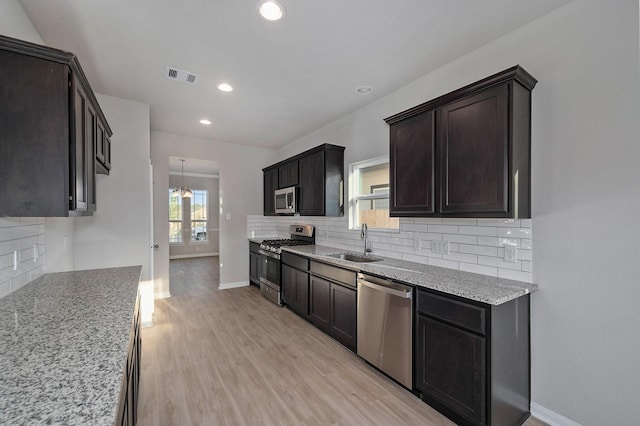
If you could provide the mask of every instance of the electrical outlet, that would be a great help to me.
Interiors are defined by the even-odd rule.
[[[509,244],[508,244],[504,246],[504,259],[507,263],[508,262],[516,263],[517,259],[517,246]]]
[[[431,248],[432,252],[439,254],[449,254],[449,242],[447,241],[440,241],[434,240],[432,241],[431,242]]]

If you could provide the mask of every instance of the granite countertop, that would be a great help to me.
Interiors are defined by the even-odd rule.
[[[364,263],[350,261],[329,257],[330,254],[345,253],[350,251],[318,245],[308,245],[306,246],[297,246],[283,247],[282,250],[297,254],[345,268],[386,277],[396,280],[477,301],[493,305],[498,305],[531,293],[538,290],[538,285],[507,279],[488,276],[401,260],[373,255],[371,257],[381,259],[380,261]]]
[[[113,425],[116,417],[140,275],[141,266],[46,274],[0,300],[0,424],[20,424]]]

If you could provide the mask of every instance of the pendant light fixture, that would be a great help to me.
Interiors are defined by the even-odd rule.
[[[179,196],[185,198],[191,198],[193,194],[193,193],[188,187],[184,186],[184,165],[185,159],[179,159],[182,163],[181,168],[182,166],[182,169],[181,186],[178,187],[173,189],[172,196]]]

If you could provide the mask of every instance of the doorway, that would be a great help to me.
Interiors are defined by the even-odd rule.
[[[167,225],[169,229],[169,272],[171,293],[173,293],[172,278],[179,274],[186,273],[185,268],[194,262],[185,262],[185,259],[201,259],[199,263],[208,262],[219,265],[219,183],[220,179],[218,161],[213,161],[182,157],[169,157],[169,186],[166,199],[169,205],[169,221]],[[219,274],[211,274],[211,277],[201,277],[206,281],[217,287],[219,279]]]

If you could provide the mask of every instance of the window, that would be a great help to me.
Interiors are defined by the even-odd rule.
[[[193,190],[193,195],[191,198],[190,211],[191,209],[191,241],[207,241],[207,230],[208,208],[208,194],[207,190]]]
[[[389,160],[387,156],[350,164],[350,204],[351,208],[350,223],[352,229],[359,229],[364,222],[370,228],[398,230],[399,226],[399,219],[389,217]]]
[[[170,188],[169,193],[169,243],[182,243],[183,204],[183,198],[179,196],[173,196],[172,193],[173,192]]]

